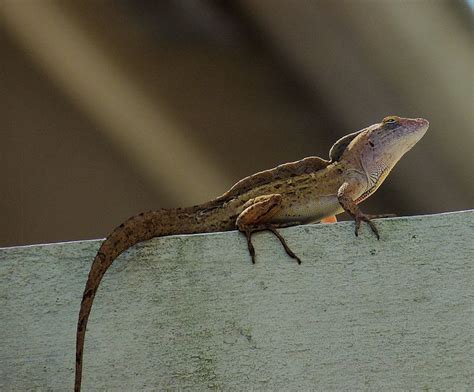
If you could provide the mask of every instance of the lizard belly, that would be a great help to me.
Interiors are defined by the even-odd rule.
[[[333,195],[327,196],[320,196],[314,199],[293,201],[295,200],[283,200],[280,210],[272,217],[271,221],[277,223],[288,223],[292,222],[307,223],[320,221],[321,219],[341,213],[343,210],[339,203],[337,196]]]

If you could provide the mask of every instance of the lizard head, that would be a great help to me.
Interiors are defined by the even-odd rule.
[[[388,116],[383,119],[381,123],[375,125],[369,128],[366,137],[365,144],[366,148],[364,150],[370,151],[370,156],[374,155],[384,160],[392,166],[421,139],[428,129],[429,122],[422,118],[413,119],[405,118],[401,118],[397,116]]]
[[[427,131],[429,124],[427,120],[420,118],[412,119],[395,116],[388,116],[383,119],[381,123],[370,126],[362,131],[351,141],[343,155],[357,157],[368,175],[380,176],[384,173],[386,176],[404,154],[410,150],[423,136]]]

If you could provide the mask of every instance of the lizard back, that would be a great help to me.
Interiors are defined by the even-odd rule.
[[[253,189],[272,182],[275,181],[288,179],[306,174],[317,172],[327,167],[331,162],[315,156],[311,156],[298,161],[286,163],[278,166],[274,168],[259,172],[240,180],[225,193],[216,199],[216,201],[224,201],[245,193]]]

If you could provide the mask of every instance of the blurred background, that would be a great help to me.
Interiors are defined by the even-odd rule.
[[[363,204],[363,211],[372,213],[423,214],[474,208],[474,127],[473,10],[469,1],[443,0],[318,1],[310,0],[160,0],[70,1],[0,0],[0,246],[74,240],[103,237],[126,218],[144,210],[199,204],[223,193],[240,178],[275,165],[313,155],[327,157],[331,144],[342,136],[372,124],[391,114],[427,118],[432,126],[422,141],[402,159],[378,192]]]

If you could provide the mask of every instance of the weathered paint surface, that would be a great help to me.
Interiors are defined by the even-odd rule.
[[[268,234],[256,234],[257,264],[251,265],[244,237],[236,232],[171,237],[152,240],[134,247],[119,258],[106,275],[97,296],[89,323],[85,353],[83,384],[84,390],[331,390],[473,390],[474,326],[474,210],[456,213],[376,221],[382,238],[378,242],[364,225],[359,238],[353,235],[353,223],[302,226],[281,230],[290,245],[304,261],[300,267],[284,253],[277,239]],[[101,241],[85,241],[69,243],[0,249],[0,390],[72,390],[76,322],[82,292],[89,268]]]

